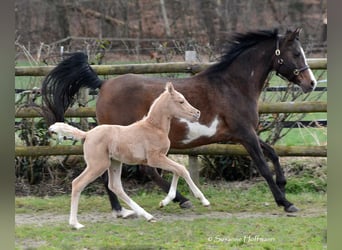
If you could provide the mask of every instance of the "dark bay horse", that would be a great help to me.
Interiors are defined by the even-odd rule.
[[[243,145],[251,157],[260,173],[266,180],[277,204],[284,207],[286,212],[295,212],[299,210],[285,198],[285,190],[286,180],[277,155],[273,148],[260,139],[255,131],[258,124],[258,100],[267,78],[271,71],[295,84],[299,85],[305,93],[313,90],[316,86],[317,82],[307,63],[299,38],[300,28],[293,31],[288,30],[284,35],[280,35],[277,30],[264,30],[235,34],[230,41],[230,45],[219,61],[205,70],[193,76],[185,78],[172,79],[176,90],[181,92],[189,102],[201,111],[201,117],[199,121],[194,123],[176,119],[172,121],[169,137],[171,141],[171,148],[189,148],[206,144],[221,142],[235,142]],[[86,56],[82,53],[76,53],[63,61],[47,75],[42,85],[42,91],[45,115],[49,124],[59,121],[64,121],[64,112],[73,103],[76,93],[83,87],[95,89],[100,88],[96,106],[96,115],[99,124],[112,124],[127,125],[141,119],[147,112],[154,99],[163,91],[164,83],[170,79],[131,74],[127,74],[103,81],[95,73],[88,64]],[[145,172],[167,193],[171,185],[161,178],[154,168],[145,167]],[[115,195],[108,191],[113,210],[117,211],[118,216],[127,216],[121,213],[121,207]],[[276,176],[275,181],[264,157],[269,157],[273,164]],[[184,203],[188,200],[177,192],[175,200]]]

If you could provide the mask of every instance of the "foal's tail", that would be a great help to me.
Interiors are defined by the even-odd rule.
[[[77,128],[62,122],[57,122],[55,123],[49,127],[49,131],[52,132],[57,133],[59,138],[65,136],[69,136],[73,137],[78,140],[83,139],[86,137],[87,132],[81,130]]]
[[[68,107],[74,102],[74,98],[77,93],[82,87],[86,87],[94,89],[101,87],[103,81],[100,79],[87,62],[88,56],[81,52],[71,54],[71,56],[61,62],[47,75],[42,84],[43,114],[46,120],[49,125],[59,121],[60,122],[64,121],[64,114]]]

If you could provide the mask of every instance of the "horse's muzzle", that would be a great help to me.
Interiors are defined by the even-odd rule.
[[[304,93],[308,93],[314,90],[317,84],[313,79],[310,83],[310,85],[305,86],[301,84],[300,83],[301,88]]]

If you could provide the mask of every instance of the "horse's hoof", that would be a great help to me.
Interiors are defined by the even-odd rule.
[[[299,209],[293,205],[290,206],[286,208],[284,208],[285,211],[289,213],[294,213],[299,211]]]
[[[159,207],[162,208],[164,207],[163,201],[162,200],[159,204]]]
[[[188,200],[184,202],[179,204],[180,207],[184,209],[191,209],[193,206],[190,200]]]

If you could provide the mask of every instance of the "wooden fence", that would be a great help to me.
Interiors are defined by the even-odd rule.
[[[203,70],[213,63],[192,63],[180,62],[178,63],[159,63],[119,65],[93,65],[92,67],[98,75],[115,75],[129,73],[145,74],[164,73],[189,73],[194,74]],[[198,182],[198,169],[196,165],[197,160],[196,155],[247,155],[246,151],[241,145],[225,144],[213,144],[189,149],[170,149],[169,154],[181,154],[190,156],[190,171],[195,182]],[[304,113],[327,112],[327,102],[315,101],[317,102],[293,102],[271,103],[259,103],[259,113]],[[81,145],[67,146],[63,146],[15,146],[15,156],[31,156],[54,155],[79,155],[83,153]],[[300,156],[323,157],[327,157],[327,146],[274,146],[275,149],[279,156]],[[15,76],[45,76],[54,66],[38,66],[36,67],[15,67]],[[64,116],[68,117],[95,117],[95,108],[91,107],[84,107],[80,108],[69,108]],[[30,118],[41,117],[39,110],[32,108],[21,108],[16,111],[15,118]],[[308,63],[312,69],[327,69],[327,61],[324,57],[317,59],[308,59]]]
[[[199,63],[177,62],[172,63],[155,63],[137,64],[115,65],[93,65],[91,66],[98,75],[116,75],[129,73],[144,74],[167,73],[189,73],[194,74],[199,72],[205,69],[215,63]],[[15,76],[44,76],[54,68],[54,66],[16,66],[15,69]],[[313,69],[327,69],[327,58],[312,58],[307,60],[309,65]]]

